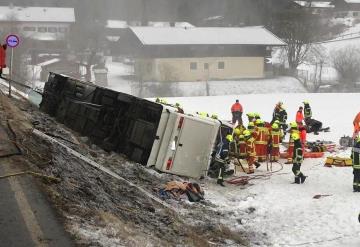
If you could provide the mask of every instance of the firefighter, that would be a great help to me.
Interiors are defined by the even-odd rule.
[[[241,104],[240,105],[238,98],[234,104],[233,104],[231,108],[232,118],[232,122],[233,126],[237,121],[239,123],[237,124],[242,124],[242,118],[243,108]]]
[[[292,158],[293,162],[293,165],[292,170],[295,176],[295,183],[298,184],[302,183],[301,184],[305,182],[307,176],[306,176],[300,171],[302,160],[303,162],[303,151],[302,146],[300,141],[300,137],[298,133],[295,132],[291,134],[291,138],[293,139],[294,143],[294,150]]]
[[[282,127],[283,131],[284,135],[285,134],[287,127],[287,123],[286,125],[287,119],[287,113],[283,105],[282,104],[279,112],[279,115],[277,121],[278,119],[280,123],[280,127]]]
[[[254,121],[255,117],[255,114],[251,112],[246,114],[248,118],[248,121],[249,123]]]
[[[257,160],[259,162],[263,162],[266,160],[267,150],[267,146],[269,139],[269,132],[268,128],[264,127],[264,121],[263,121],[259,119],[255,121],[257,122],[256,134],[255,145]]]
[[[355,141],[354,146],[352,149],[352,153],[351,155],[353,166],[353,173],[354,177],[353,182],[353,191],[356,192],[360,192],[360,137],[358,136]]]
[[[180,113],[184,114],[184,111],[181,105],[179,104],[181,103],[175,103],[175,107],[177,108],[177,112]]]
[[[236,128],[235,128],[233,132],[232,139],[232,140],[229,144],[229,156],[235,157],[237,158],[239,157],[239,153],[238,144],[239,137],[241,133],[240,129]]]
[[[287,161],[286,164],[290,164],[293,163],[292,156],[293,158],[294,142],[294,141],[291,135],[295,133],[299,135],[300,134],[298,128],[298,126],[296,122],[291,122],[290,124],[289,135],[290,133],[289,140],[289,144],[287,152],[288,153],[287,157]]]
[[[308,101],[303,101],[304,107],[304,116],[305,120],[307,119],[311,119],[312,117],[312,111]]]
[[[255,143],[255,139],[253,138],[251,133],[249,130],[245,130],[243,134],[246,142],[246,157],[248,165],[249,171],[248,169],[248,174],[254,173],[254,166],[256,159]]]
[[[233,141],[232,135],[230,134],[228,134],[224,140],[220,149],[218,155],[216,155],[215,160],[217,166],[219,170],[217,180],[217,184],[221,185],[222,186],[226,186],[223,184],[224,180],[224,175],[226,163],[230,162],[229,161],[229,143]]]
[[[240,135],[239,138],[238,142],[239,154],[239,158],[242,159],[246,158],[246,143],[244,135]]]
[[[296,116],[295,120],[298,125],[302,124],[300,125],[302,125],[304,118],[303,112],[303,108],[304,107],[300,106],[296,114]]]
[[[276,121],[274,120],[278,120],[279,118],[279,114],[281,107],[283,103],[281,101],[276,104],[274,109],[272,118],[271,123],[272,124]]]
[[[279,160],[280,156],[280,149],[279,145],[282,137],[282,134],[277,123],[274,123],[271,128],[269,144],[268,151],[270,154],[270,161],[275,162]]]
[[[254,122],[249,122],[247,129],[252,133],[255,131],[255,126]]]

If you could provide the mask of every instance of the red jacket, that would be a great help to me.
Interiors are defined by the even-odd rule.
[[[354,128],[354,132],[356,133],[360,131],[360,111],[355,117],[353,122]]]
[[[5,68],[6,66],[6,52],[4,48],[2,47],[4,46],[0,46],[0,68]]]
[[[241,104],[237,102],[233,104],[231,108],[231,112],[243,112],[243,109]]]
[[[302,111],[298,110],[300,111],[297,111],[296,116],[296,122],[298,123],[302,123],[304,119],[304,117]]]

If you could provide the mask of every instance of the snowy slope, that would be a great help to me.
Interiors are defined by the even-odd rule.
[[[241,229],[253,236],[251,242],[253,246],[347,246],[353,247],[360,246],[360,225],[357,221],[357,216],[360,211],[360,193],[352,193],[352,168],[327,168],[323,166],[324,157],[320,159],[306,159],[302,166],[302,171],[309,176],[305,184],[301,185],[291,184],[293,177],[291,170],[292,165],[284,165],[284,169],[267,179],[250,180],[252,185],[245,188],[229,185],[225,188],[217,186],[211,181],[205,184],[207,199],[217,205],[220,211],[224,213],[224,223],[231,227]],[[318,136],[308,134],[308,139],[313,140],[319,139],[337,142],[342,135],[351,135],[353,118],[360,108],[357,104],[360,94],[274,94],[272,95],[249,95],[185,98],[167,98],[170,103],[180,102],[186,111],[206,111],[210,113],[216,113],[223,119],[231,119],[230,106],[237,98],[242,103],[246,112],[252,111],[259,112],[265,120],[270,120],[274,104],[280,100],[284,102],[289,115],[289,120],[293,121],[296,111],[303,100],[308,100],[312,106],[314,118],[322,121],[326,126],[330,126],[332,131],[328,133],[322,133]],[[254,174],[264,174],[266,169],[264,165]],[[336,153],[342,156],[349,156],[349,150]],[[313,195],[331,195],[318,199],[313,199]],[[274,170],[280,168],[280,164],[274,164]]]

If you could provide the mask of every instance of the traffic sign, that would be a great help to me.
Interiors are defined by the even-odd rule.
[[[11,34],[6,37],[6,42],[9,47],[14,48],[18,46],[20,41],[19,37],[17,35]]]

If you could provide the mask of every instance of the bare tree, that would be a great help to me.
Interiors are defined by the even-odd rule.
[[[333,67],[337,70],[339,76],[339,80],[346,86],[350,87],[354,86],[356,81],[360,78],[360,46],[348,46],[341,49],[334,51],[331,55],[331,59]]]
[[[307,53],[310,50],[312,42],[316,40],[318,31],[320,26],[319,17],[312,14],[306,9],[292,9],[286,11],[280,12],[275,16],[271,24],[270,29],[287,43],[286,51],[288,63],[291,70],[295,72],[296,68],[304,61]]]

